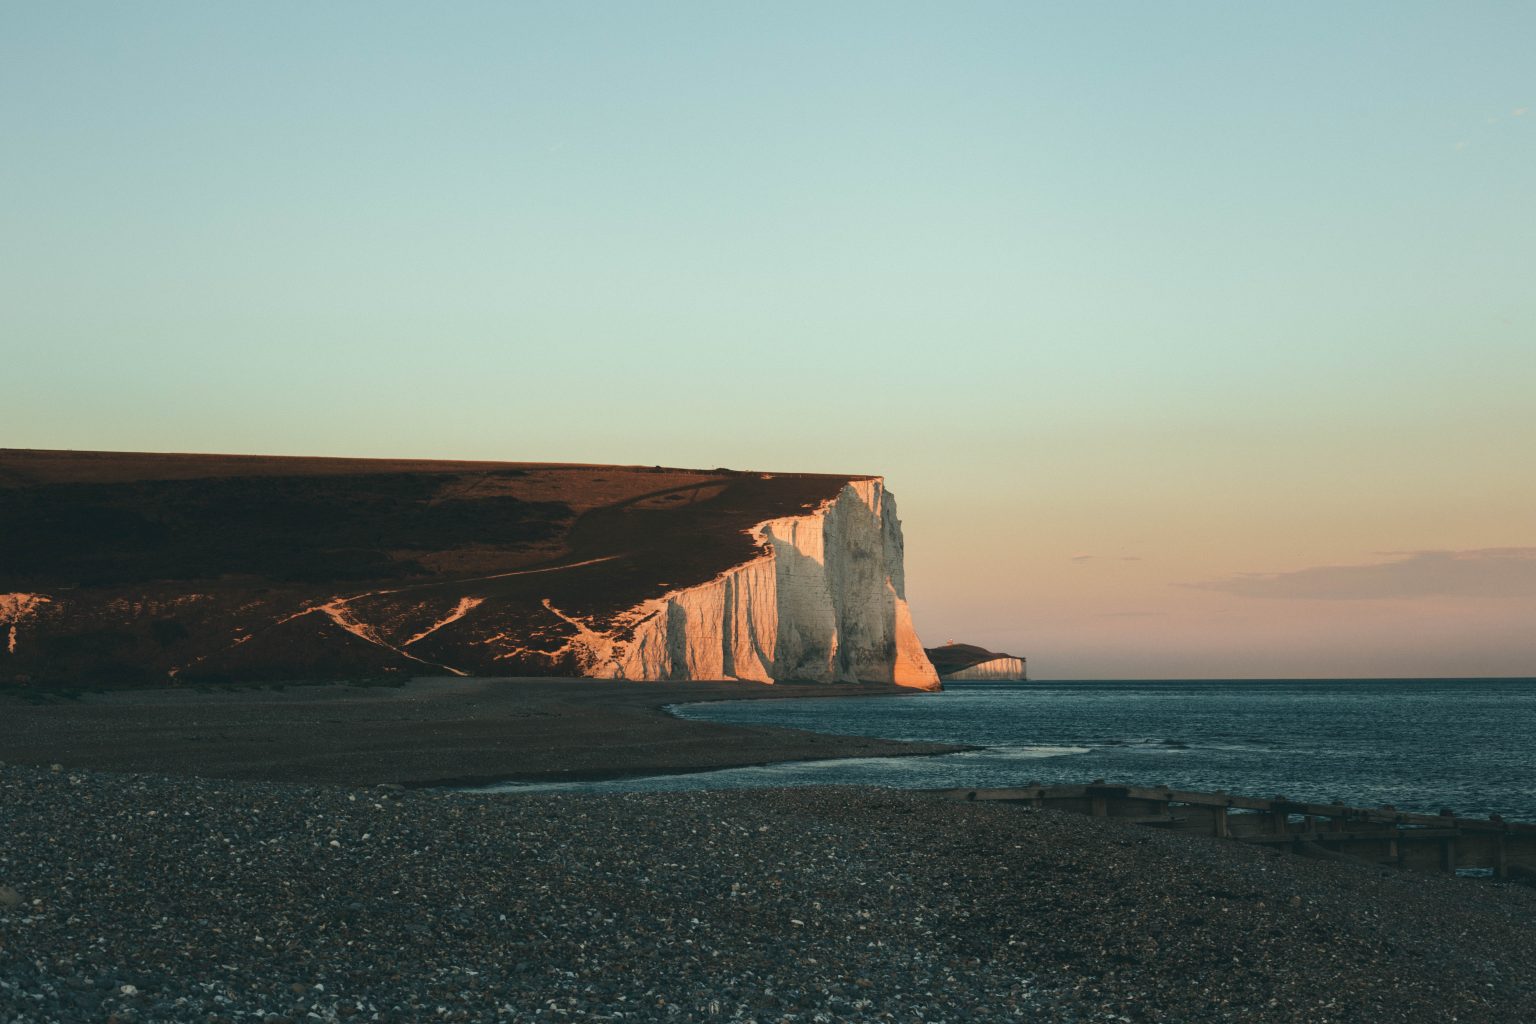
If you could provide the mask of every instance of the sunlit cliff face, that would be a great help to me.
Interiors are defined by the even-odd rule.
[[[902,535],[893,500],[880,479],[852,480],[835,498],[808,514],[767,520],[754,530],[762,555],[708,583],[666,595],[626,614],[633,638],[626,641],[573,620],[579,631],[571,646],[587,674],[634,679],[737,679],[764,682],[793,679],[829,682],[878,681],[922,689],[938,689],[939,681],[913,628],[905,594]]]
[[[51,598],[41,594],[21,593],[0,594],[0,625],[6,628],[6,652],[13,655],[18,649],[18,631],[21,624],[28,619],[34,617],[42,606],[51,602]]]
[[[677,589],[606,618],[570,614],[548,597],[539,601],[551,619],[570,627],[569,640],[557,646],[539,645],[528,629],[496,629],[477,641],[479,656],[526,666],[531,662],[591,677],[638,680],[694,680],[882,682],[921,689],[939,689],[939,680],[914,629],[905,594],[902,535],[894,500],[880,479],[857,479],[814,510],[760,522],[753,530],[758,555],[701,585]],[[351,636],[430,669],[468,676],[470,662],[445,652],[428,661],[414,646],[465,620],[486,604],[486,596],[461,596],[448,608],[449,596],[403,588],[336,597],[283,618],[280,625],[319,615]],[[468,587],[498,579],[575,571],[621,557],[611,557],[511,572],[461,583]],[[674,491],[635,504],[663,509]],[[432,621],[408,636],[403,635],[426,613]],[[486,615],[495,622],[494,605]],[[683,500],[701,500],[690,492]]]

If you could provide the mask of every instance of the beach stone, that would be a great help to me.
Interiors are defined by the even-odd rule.
[[[137,1020],[145,1024],[449,1020],[792,1021],[849,1024],[1026,1019],[1038,1024],[1120,1020],[1262,1024],[1361,1021],[1427,1024],[1536,1020],[1536,891],[1431,875],[1407,876],[1145,830],[1121,822],[867,789],[447,797],[415,790],[403,815],[330,787],[82,772],[82,787],[43,786],[48,770],[28,767],[0,776],[0,870],[22,892],[68,877],[60,908],[6,931],[0,955],[0,1022]],[[366,857],[334,856],[318,871],[311,858],[331,837],[367,831]]]
[[[17,890],[9,886],[0,886],[0,907],[6,908],[18,906],[22,903],[22,899]]]

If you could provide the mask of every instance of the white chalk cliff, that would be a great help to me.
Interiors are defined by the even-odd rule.
[[[972,665],[957,671],[945,674],[943,678],[947,680],[971,681],[980,680],[1005,681],[1024,681],[1027,677],[1025,659],[1004,655]]]
[[[0,539],[0,683],[139,685],[166,678],[201,683],[362,678],[424,673],[482,677],[585,676],[639,680],[864,681],[937,689],[941,680],[914,632],[906,600],[901,523],[882,479],[833,474],[632,466],[0,450],[0,505],[32,510]],[[154,544],[121,543],[128,536],[156,537]]]
[[[807,514],[766,520],[753,529],[761,554],[702,585],[682,589],[644,603],[620,616],[613,631],[597,631],[550,608],[579,629],[569,648],[586,676],[640,680],[735,679],[753,681],[883,682],[923,689],[939,689],[941,683],[913,628],[905,594],[902,534],[894,500],[879,477],[849,481],[835,497]]]

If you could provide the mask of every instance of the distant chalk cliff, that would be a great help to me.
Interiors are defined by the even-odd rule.
[[[0,450],[0,681],[96,685],[349,678],[392,674],[571,675],[640,680],[875,681],[935,690],[940,681],[913,628],[905,594],[902,534],[894,500],[880,478],[629,467]]]
[[[1024,657],[991,651],[975,645],[951,643],[941,647],[926,649],[926,654],[942,680],[969,681],[1027,681],[1027,663]]]

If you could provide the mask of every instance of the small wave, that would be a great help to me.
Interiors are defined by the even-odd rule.
[[[1092,748],[1079,746],[1062,746],[1036,745],[1019,747],[1000,747],[995,749],[998,755],[1009,758],[1028,759],[1043,758],[1090,753]]]
[[[1178,738],[1140,737],[1101,737],[1099,738],[1089,738],[1082,741],[1098,746],[1129,746],[1133,747],[1146,746],[1190,746],[1190,741]]]
[[[1096,747],[1112,747],[1135,748],[1158,747],[1176,749],[1186,749],[1194,745],[1192,741],[1180,738],[1134,737],[1130,738],[1116,737],[1101,737],[1082,740]]]
[[[1122,755],[1171,754],[1191,753],[1195,745],[1190,741],[1174,738],[1154,738],[1138,737],[1134,738],[1104,737],[1086,739],[1081,742],[1091,745],[1091,749]]]

